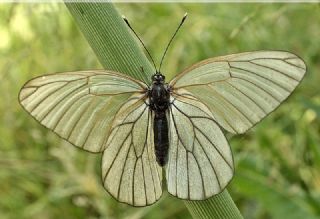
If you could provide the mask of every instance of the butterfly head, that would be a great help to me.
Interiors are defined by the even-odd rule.
[[[152,79],[153,84],[164,84],[165,80],[165,76],[163,75],[159,72],[157,72],[157,73],[153,75],[151,79]]]

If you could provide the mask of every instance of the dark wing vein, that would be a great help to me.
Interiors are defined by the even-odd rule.
[[[111,170],[113,166],[115,161],[119,154],[121,150],[118,150],[118,151],[115,156],[109,168],[104,177],[103,181],[105,182],[107,177]],[[123,140],[121,144],[122,145],[123,145],[125,141],[129,138],[131,133],[129,132]],[[128,149],[128,153],[129,153],[132,143],[131,143]]]
[[[120,189],[121,188],[123,175],[125,171],[124,169],[125,169],[128,159],[128,156],[130,151],[131,145],[130,146],[127,151],[125,160],[121,173],[120,180],[118,188],[117,197],[117,199],[119,199]],[[108,174],[108,172],[104,178],[104,182],[105,181]],[[109,170],[113,167],[111,165]],[[113,159],[115,160],[117,156]],[[120,153],[121,148],[119,151]]]
[[[50,91],[52,92],[47,95],[43,96],[43,98],[37,101],[40,101],[36,104],[35,104],[33,108],[28,111],[32,114],[34,110],[38,108],[39,106],[40,105],[41,105],[44,100],[45,100],[53,94],[61,89],[61,87],[62,87],[68,83],[64,83],[66,84],[63,84],[55,89],[56,90]]]
[[[95,114],[98,114],[94,117],[96,117],[92,123],[92,127],[91,127],[89,132],[86,136],[86,137],[82,146],[83,147],[85,146],[89,138],[99,123],[98,124],[99,119],[100,121],[101,119],[100,115],[103,114],[103,110],[101,110]],[[107,108],[109,105],[111,108],[111,103],[110,101],[106,103],[103,103],[104,106],[102,108],[108,109]],[[103,144],[100,145],[100,150],[102,150]],[[106,136],[109,134],[105,133],[105,137]],[[108,129],[107,132],[109,131]],[[105,121],[104,119],[103,121]]]
[[[282,72],[277,69],[273,68],[269,66],[266,66],[261,64],[255,63],[257,62],[250,61],[250,63],[255,65],[258,66],[266,68],[276,72],[280,74],[284,75],[293,80],[297,82],[298,82],[298,80],[289,75],[284,73],[285,72]]]
[[[205,155],[208,161],[209,162],[212,169],[216,178],[220,189],[222,189],[222,187],[218,176],[216,170],[214,166],[210,160],[202,145],[199,140],[197,136],[196,137],[196,138],[200,146],[200,147]]]
[[[227,82],[228,84],[243,95],[247,98],[253,103],[262,111],[265,113],[267,113],[264,108],[254,101],[254,99],[253,99],[238,88],[230,83],[231,82]]]
[[[252,124],[253,123],[247,115],[239,109],[227,98],[216,90],[215,91],[213,84],[212,86],[211,84],[207,86],[211,87],[214,92],[222,99],[231,106],[239,113],[250,123]],[[229,94],[233,95],[232,93]]]
[[[132,103],[123,106],[119,111],[118,119],[114,123],[111,129],[110,134],[104,154],[104,159],[109,159],[102,162],[106,163],[106,170],[103,174],[103,181],[105,186],[110,193],[119,200],[135,206],[143,206],[155,202],[158,198],[158,183],[155,178],[159,172],[156,168],[155,163],[155,159],[151,157],[150,150],[152,149],[148,142],[151,135],[150,130],[151,118],[149,109],[144,100],[144,96],[137,101],[141,104]],[[118,183],[111,180],[118,174],[120,174],[119,184],[116,188],[111,184]],[[146,127],[146,132],[140,131],[141,127],[139,125],[141,121]],[[123,154],[124,152],[120,149],[125,147],[125,144],[128,149],[127,154]],[[125,159],[123,166],[117,166],[118,163],[122,161],[122,159]],[[144,192],[138,195],[137,191]],[[128,107],[135,107],[132,109],[128,110]],[[137,136],[138,142],[133,138]],[[130,163],[127,162],[128,159],[132,159]],[[154,171],[157,172],[154,177]],[[121,133],[126,133],[125,136]]]
[[[86,86],[85,84],[79,87],[74,88],[76,89],[70,91],[68,94],[64,94],[62,98],[63,99],[58,100],[60,101],[54,101],[56,102],[48,111],[43,117],[40,121],[41,122],[45,119],[46,119],[47,116],[56,109],[58,105],[62,103],[68,98],[69,98],[70,95],[75,93],[81,89],[85,86]],[[56,99],[58,98],[57,96]],[[87,95],[86,93],[85,95]]]
[[[236,69],[244,71],[254,75],[260,78],[262,78],[279,87],[288,92],[289,92],[291,91],[287,88],[283,86],[275,81],[268,79],[270,78],[265,77],[262,75],[260,75],[255,72],[251,71],[247,69],[244,69],[239,67],[231,66],[234,69]]]
[[[209,110],[197,99],[188,97],[184,99],[182,95],[178,95],[170,101],[169,113],[170,123],[170,143],[169,160],[167,168],[168,192],[180,198],[192,200],[201,200],[218,193],[223,189],[232,178],[233,170],[232,164],[227,160],[233,159],[230,156],[231,152],[227,142],[219,126],[213,118]],[[191,144],[187,146],[185,137],[179,129],[190,124],[190,134],[194,139],[187,139]],[[214,160],[210,159],[207,153],[216,155],[219,162],[223,162],[217,171]],[[208,134],[212,130],[216,130],[218,139],[216,143]],[[201,126],[209,122],[213,128],[202,130],[205,127]],[[211,187],[208,183],[212,178],[217,180]],[[221,175],[223,170],[226,174]],[[193,102],[188,102],[189,98]],[[206,147],[207,151],[203,148]],[[219,147],[215,144],[219,144]]]
[[[237,131],[236,130],[232,123],[229,122],[229,120],[225,119],[226,122],[230,127],[233,131]],[[184,94],[180,95],[181,94],[174,93],[175,95],[188,99],[195,100],[193,99],[187,97],[186,98]],[[219,108],[215,108],[216,111],[218,111],[220,115],[224,115],[224,111],[223,113]],[[184,102],[182,103],[191,104],[188,102],[184,101],[180,99],[179,101]],[[193,106],[200,110],[201,110],[198,106],[194,105],[191,106]],[[205,106],[209,108],[207,104],[203,103]],[[220,124],[216,123],[216,121],[214,121],[214,122],[218,125]],[[195,98],[197,98],[191,95],[189,95]]]
[[[52,130],[59,136],[76,146],[92,152],[98,152],[102,151],[106,139],[110,133],[102,133],[110,131],[111,123],[115,115],[121,104],[134,94],[140,94],[145,93],[147,87],[144,83],[115,72],[111,73],[107,71],[84,71],[82,72],[74,72],[46,75],[35,78],[27,82],[21,90],[19,96],[20,103],[27,112],[44,126]],[[89,89],[94,87],[94,93],[90,94]],[[110,108],[106,108],[109,104]]]
[[[224,156],[222,155],[220,151],[217,147],[210,139],[201,129],[202,128],[197,127],[192,120],[193,117],[187,115],[173,103],[172,105],[182,114],[189,119],[189,120],[196,129],[209,141],[211,145],[213,145],[216,150],[226,163],[227,163],[231,170],[233,170],[232,165],[228,163],[228,162]],[[214,121],[214,123],[216,123],[213,119],[209,118],[205,118],[212,121]],[[188,151],[189,151],[185,146],[183,147]],[[173,114],[172,115],[173,117]],[[196,133],[195,134],[196,136]]]
[[[87,106],[84,110],[82,114],[83,115],[87,114],[90,108],[92,103],[96,100],[94,96],[93,98],[89,100],[89,104]],[[68,139],[69,139],[74,131],[78,124],[81,120],[82,119],[78,119],[71,129],[70,134],[69,132]]]
[[[256,87],[265,93],[278,102],[282,101],[281,100],[277,99],[277,97],[276,97],[271,93],[263,88],[259,86],[253,82],[247,79],[235,76],[232,76],[232,78],[241,80],[249,83]]]

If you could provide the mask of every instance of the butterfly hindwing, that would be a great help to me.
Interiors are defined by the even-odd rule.
[[[170,108],[168,115],[169,125],[169,142],[170,142],[168,163],[166,167],[166,173],[168,192],[177,197],[190,200],[203,200],[221,192],[226,186],[232,178],[234,170],[232,153],[229,145],[223,133],[217,124],[208,108],[189,93],[182,89],[178,89],[172,94]]]
[[[144,206],[149,205],[157,201],[160,197],[162,193],[162,171],[160,166],[156,162],[154,149],[153,128],[153,116],[147,104],[148,100],[145,94],[133,95],[120,109],[116,116],[111,129],[111,133],[107,143],[106,149],[103,154],[102,167],[103,183],[108,192],[119,201],[135,206]]]
[[[99,152],[105,150],[105,144],[113,118],[119,109],[133,93],[141,92],[146,89],[146,85],[123,74],[109,71],[98,70],[94,71],[88,71],[68,72],[41,76],[28,81],[21,90],[19,96],[19,100],[24,109],[43,125],[52,130],[61,137],[65,139],[76,146],[91,152]]]
[[[279,51],[256,51],[213,58],[205,60],[194,65],[175,77],[169,84],[175,89],[183,88],[191,93],[202,102],[206,104],[212,113],[218,124],[231,133],[243,133],[271,112],[283,101],[289,96],[302,79],[306,71],[306,66],[302,59],[291,53]]]

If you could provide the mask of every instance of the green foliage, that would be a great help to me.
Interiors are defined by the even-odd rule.
[[[318,69],[320,68],[320,19],[319,6],[314,4],[119,4],[117,6],[126,16],[154,55],[156,62],[160,60],[164,47],[186,10],[189,14],[188,19],[169,51],[163,66],[163,73],[170,78],[185,68],[196,62],[209,57],[253,50],[271,49],[286,50],[296,53],[306,61],[308,68],[307,74],[302,83],[290,98],[277,110],[246,134],[239,136],[228,136],[234,153],[236,164],[236,175],[228,189],[239,207],[245,218],[259,219],[274,218],[320,218],[320,126],[320,94]],[[64,4],[0,4],[0,89],[1,93],[0,104],[0,212],[1,218],[171,218],[190,218],[188,211],[180,200],[165,194],[158,204],[145,208],[133,208],[115,201],[104,190],[101,185],[99,155],[83,152],[71,146],[35,122],[20,107],[17,100],[19,89],[28,79],[45,73],[102,68],[90,47],[76,26]]]

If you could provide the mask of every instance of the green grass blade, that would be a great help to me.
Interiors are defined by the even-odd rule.
[[[185,201],[185,204],[193,217],[193,218],[197,218],[220,219],[239,219],[243,218],[232,199],[227,190],[224,190],[223,192],[213,197],[203,201]]]
[[[146,82],[150,84],[150,77],[154,71],[151,65],[136,43],[122,19],[114,7],[111,3],[66,3],[67,6],[73,17],[94,51],[104,68],[121,72]],[[242,217],[226,189],[224,192],[205,201],[185,201],[185,204],[194,218],[241,219]],[[141,72],[141,66],[143,67],[144,73]]]
[[[152,73],[153,75],[154,70],[150,63],[146,58],[129,31],[122,18],[111,3],[65,3],[77,23],[79,27],[91,46],[100,62],[105,69],[112,70],[127,74],[133,77],[141,80],[147,83],[150,83]],[[143,67],[143,71],[142,73],[141,67]]]

